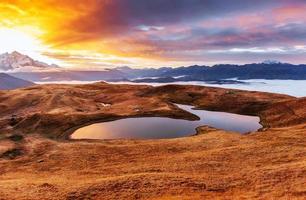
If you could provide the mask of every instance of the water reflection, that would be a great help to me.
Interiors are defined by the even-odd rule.
[[[173,138],[187,136],[195,133],[195,128],[196,128],[202,125],[208,125],[216,128],[243,133],[257,130],[262,127],[259,123],[259,117],[234,114],[230,113],[199,110],[193,110],[192,106],[182,105],[178,105],[179,107],[200,117],[200,120],[196,121],[192,121],[159,117],[152,117],[130,118],[107,122],[93,124],[79,129],[74,132],[71,137],[73,139],[111,139],[126,138],[130,139],[134,138],[139,139],[150,139]]]

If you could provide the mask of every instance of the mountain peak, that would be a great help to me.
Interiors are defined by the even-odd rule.
[[[38,61],[33,59],[28,56],[21,53],[17,51],[12,51],[14,52],[8,53],[0,54],[0,71],[33,71],[49,69],[59,67],[55,65],[49,65],[43,62]]]
[[[10,54],[13,55],[23,55],[17,51],[14,51]]]
[[[266,60],[261,63],[263,64],[281,64],[281,62],[277,60]]]

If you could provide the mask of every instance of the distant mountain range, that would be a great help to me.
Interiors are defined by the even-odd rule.
[[[165,67],[156,69],[152,68],[137,69],[126,67],[120,67],[112,69],[108,69],[99,71],[76,71],[66,70],[51,72],[46,71],[42,72],[22,72],[10,73],[13,75],[20,78],[36,82],[53,81],[69,81],[73,80],[82,81],[98,81],[102,80],[107,81],[114,81],[149,82],[160,82],[164,83],[168,82],[187,81],[218,81],[228,79],[236,79],[240,80],[255,79],[264,79],[297,80],[306,80],[306,65],[295,65],[284,63],[253,63],[255,64],[237,65],[216,65],[211,67],[207,66],[200,66],[196,65],[194,66],[173,68]]]
[[[59,66],[52,64],[54,65],[49,65],[43,62],[37,61],[33,59],[26,55],[24,55],[16,51],[9,53],[0,54],[0,71],[7,72],[5,71],[10,71],[14,72],[19,71],[29,71],[44,70],[49,69],[56,68]]]
[[[107,70],[93,71],[80,71],[64,70],[52,71],[30,72],[21,72],[9,73],[12,75],[19,78],[32,81],[35,82],[46,82],[67,81],[101,81],[101,80],[105,81],[109,81],[128,80],[127,78],[126,80],[127,75],[120,71],[113,69],[105,69]]]
[[[152,68],[146,68],[138,69],[127,67],[120,67],[109,69],[93,71],[79,70],[77,71],[64,69],[54,65],[49,65],[39,61],[34,60],[30,57],[17,52],[13,52],[0,55],[0,70],[22,79],[37,82],[70,81],[98,81],[102,80],[107,81],[118,81],[167,83],[181,81],[195,81],[216,82],[221,84],[231,82],[236,83],[227,79],[245,80],[250,79],[257,79],[306,80],[306,64],[296,65],[274,61],[265,61],[261,63],[255,63],[242,65],[222,64],[211,66],[203,66],[195,65],[186,67],[170,68],[172,67]]]
[[[166,77],[170,82],[181,81],[205,81],[218,80],[231,79],[235,78],[240,80],[255,79],[279,79],[306,80],[306,65],[294,65],[286,63],[273,62],[269,63],[266,62],[262,63],[257,63],[241,65],[233,65],[227,64],[219,65],[215,65],[211,67],[207,66],[200,66],[196,65],[187,67],[170,68],[148,69],[134,69],[127,67],[116,68],[121,71],[127,74],[128,79],[134,79],[134,81],[141,82],[141,80],[154,82],[158,82],[158,80],[165,81]]]
[[[26,87],[34,85],[34,83],[29,81],[24,80],[8,75],[9,74],[0,73],[0,90],[6,90],[19,88]]]

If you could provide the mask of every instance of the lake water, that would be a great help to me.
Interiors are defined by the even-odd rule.
[[[93,124],[76,130],[71,136],[72,139],[117,139],[121,138],[134,139],[150,139],[173,138],[188,136],[196,133],[195,129],[200,126],[207,125],[220,129],[242,133],[245,133],[257,130],[262,127],[259,123],[260,121],[259,117],[234,114],[222,112],[216,112],[201,110],[196,110],[192,109],[192,106],[182,105],[178,105],[179,107],[200,117],[200,120],[194,121],[175,119],[160,117],[151,117],[129,118],[113,121]]]

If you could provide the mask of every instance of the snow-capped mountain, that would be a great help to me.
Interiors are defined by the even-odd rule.
[[[26,55],[24,55],[16,51],[9,53],[0,54],[0,71],[28,71],[43,70],[55,68],[58,68],[58,66],[53,64],[54,65],[49,65],[45,63],[35,60]]]

